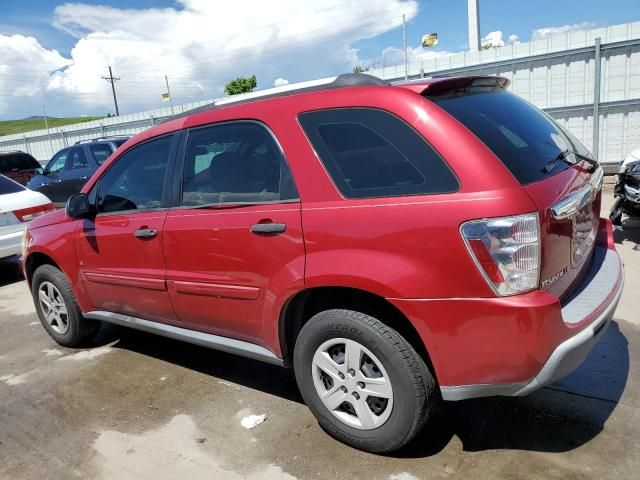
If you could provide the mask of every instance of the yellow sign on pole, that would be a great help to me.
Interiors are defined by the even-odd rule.
[[[431,33],[423,35],[422,40],[422,46],[425,47],[432,47],[437,45],[438,43],[438,34],[436,33]]]
[[[162,100],[165,101],[165,102],[170,100],[170,94],[168,93],[162,93],[161,96],[162,96]]]

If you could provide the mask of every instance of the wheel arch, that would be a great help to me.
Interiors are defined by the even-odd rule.
[[[24,262],[24,271],[28,285],[31,289],[31,284],[33,275],[38,268],[43,265],[50,265],[63,271],[59,264],[49,255],[45,253],[39,251],[35,251],[28,255]]]
[[[296,340],[304,324],[320,311],[331,309],[348,309],[371,315],[399,332],[412,346],[424,361],[437,381],[436,373],[428,349],[418,331],[409,318],[394,305],[385,298],[370,292],[354,288],[339,286],[323,286],[305,289],[290,297],[282,309],[279,320],[279,338],[281,353],[286,365],[290,365]]]

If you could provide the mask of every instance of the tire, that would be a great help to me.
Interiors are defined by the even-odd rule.
[[[379,453],[390,452],[407,444],[423,427],[438,398],[435,380],[424,361],[413,348],[398,332],[371,316],[351,310],[327,310],[317,314],[304,325],[296,341],[294,353],[294,367],[297,384],[306,403],[321,425],[330,435],[344,443],[362,450]],[[371,395],[373,389],[382,396]],[[325,395],[324,401],[319,397]]]
[[[37,314],[43,326],[47,332],[59,345],[67,347],[77,347],[86,342],[96,334],[100,327],[100,322],[84,318],[66,277],[62,271],[51,265],[41,265],[34,273],[32,283],[32,292]],[[53,311],[48,305],[54,305],[53,314],[48,316]],[[41,299],[41,293],[45,294],[45,299]]]

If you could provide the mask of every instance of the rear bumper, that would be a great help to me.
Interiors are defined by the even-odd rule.
[[[22,236],[24,232],[24,228],[7,233],[0,233],[0,258],[5,258],[11,256],[20,254],[22,249]]]
[[[557,298],[547,292],[539,291],[512,297],[485,299],[392,300],[414,323],[427,347],[440,385],[443,400],[455,400],[496,395],[517,396],[526,395],[565,376],[579,366],[604,333],[612,318],[623,289],[623,265],[613,245],[598,245],[591,270],[571,298],[562,306]]]

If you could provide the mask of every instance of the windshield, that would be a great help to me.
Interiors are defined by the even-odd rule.
[[[562,128],[544,113],[519,97],[501,89],[459,93],[428,97],[462,123],[490,148],[512,173],[521,184],[528,184],[553,175],[569,167],[567,162],[560,161],[550,164],[562,152],[568,149],[582,155],[589,155],[588,151],[577,139]],[[573,163],[579,160],[570,154],[566,157]]]
[[[0,176],[0,195],[15,193],[25,190],[25,188],[19,184],[1,175]]]

